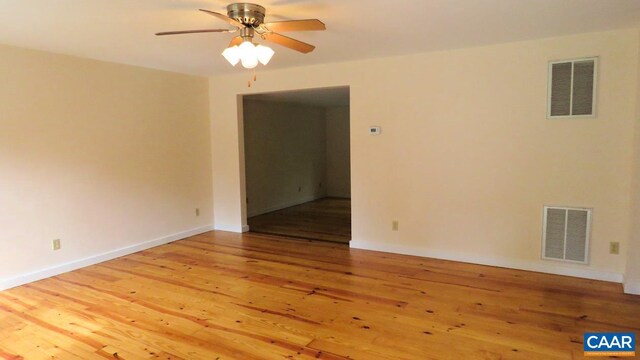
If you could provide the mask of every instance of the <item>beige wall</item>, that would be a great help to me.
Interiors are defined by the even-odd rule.
[[[185,234],[201,231],[213,222],[208,107],[208,85],[206,79],[15,48],[0,46],[0,233],[0,289],[167,241]],[[61,238],[62,250],[51,251],[51,241]],[[200,208],[201,216],[195,217],[195,208]]]
[[[326,139],[327,177],[327,196],[332,197],[350,198],[351,194],[350,171],[350,131],[349,106],[326,107],[326,131],[327,135]]]
[[[326,154],[326,132],[325,109],[321,107],[280,102],[259,101],[244,99],[244,140],[246,177],[247,211],[249,217],[314,200],[325,196],[327,159]]]
[[[632,236],[628,247],[627,266],[625,276],[625,291],[631,293],[640,295],[640,57],[639,55],[638,70],[637,95],[636,106],[634,154],[633,164],[632,195],[633,207],[631,216],[632,228]],[[640,52],[640,43],[638,49]]]
[[[212,130],[216,228],[241,231],[243,223],[244,173],[239,139],[237,94],[339,86],[351,86],[351,143],[353,246],[619,281],[625,269],[630,232],[632,150],[638,64],[638,31],[625,30],[381,59],[260,72],[260,81],[251,88],[246,87],[245,74],[211,77]],[[599,55],[598,118],[578,120],[548,120],[545,116],[547,92],[547,63],[551,60],[585,57]],[[594,207],[590,265],[585,266],[540,260],[542,209],[544,204]],[[609,241],[621,242],[621,255],[609,255]],[[369,125],[381,125],[382,136],[369,136],[366,130]],[[391,231],[391,220],[399,220],[400,231]]]

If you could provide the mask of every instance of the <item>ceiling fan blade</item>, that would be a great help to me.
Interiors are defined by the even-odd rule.
[[[239,28],[245,27],[244,26],[244,25],[234,19],[228,17],[228,16],[215,12],[203,9],[199,10],[208,14],[218,18],[230,24]]]
[[[298,40],[293,39],[283,35],[271,32],[262,34],[265,40],[278,44],[283,46],[306,54],[314,50],[315,46],[308,44]]]
[[[238,31],[236,30],[220,29],[204,29],[200,30],[193,30],[175,31],[161,32],[154,34],[158,36],[169,35],[185,34],[198,33],[213,33],[226,32],[228,32],[226,33]]]
[[[326,27],[324,23],[317,19],[306,19],[304,20],[281,21],[275,22],[265,23],[264,26],[269,30],[273,32],[302,31],[319,31],[326,30]]]
[[[237,36],[233,38],[229,44],[228,48],[229,47],[232,47],[236,45],[240,45],[243,41],[242,37],[241,36]]]

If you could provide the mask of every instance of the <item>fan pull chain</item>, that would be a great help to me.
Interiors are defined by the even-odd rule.
[[[254,84],[257,80],[257,76],[254,68],[253,73],[253,79],[248,81],[248,87],[250,88],[252,85],[253,82]]]

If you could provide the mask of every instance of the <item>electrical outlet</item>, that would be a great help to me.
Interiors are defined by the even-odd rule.
[[[613,254],[618,255],[619,253],[619,242],[610,242],[610,254]]]
[[[61,244],[60,239],[54,239],[52,242],[52,248],[55,252],[55,250],[60,250],[61,246]]]
[[[397,220],[393,220],[395,221],[392,221],[392,230],[394,231],[398,231],[399,229],[399,222]]]
[[[195,214],[196,216],[200,216],[200,209],[198,208],[195,209]]]

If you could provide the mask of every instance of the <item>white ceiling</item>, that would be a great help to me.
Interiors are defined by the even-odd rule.
[[[327,31],[291,33],[286,34],[318,46],[313,53],[304,55],[273,45],[276,54],[268,67],[277,68],[432,51],[612,29],[640,27],[640,0],[315,0],[254,0],[267,8],[267,21],[312,18],[318,18],[327,24]],[[225,27],[225,23],[196,10],[202,8],[224,13],[227,0],[0,0],[0,43],[115,62],[201,75],[210,75],[240,71],[227,64],[220,54],[233,35],[211,33],[157,37],[152,34],[161,31]]]

